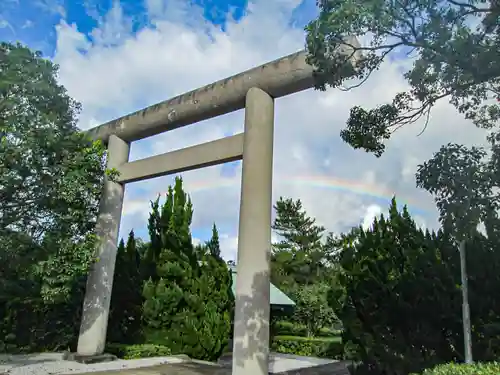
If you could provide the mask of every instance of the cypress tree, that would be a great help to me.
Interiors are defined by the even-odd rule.
[[[110,310],[110,316],[108,322],[108,341],[128,344],[137,343],[141,341],[142,295],[142,282],[140,272],[140,260],[133,231],[130,231],[126,246],[122,238],[118,247]]]
[[[199,297],[204,307],[202,313],[204,318],[190,321],[189,329],[197,334],[199,338],[198,342],[190,344],[198,345],[197,349],[199,357],[209,360],[217,360],[227,345],[231,335],[232,325],[232,317],[234,306],[234,296],[232,290],[232,274],[230,269],[222,258],[221,255],[218,231],[214,223],[211,238],[205,245],[206,249],[199,252],[204,254],[200,263],[200,275],[194,286],[192,293]]]
[[[193,211],[191,201],[183,189],[181,178],[176,178],[174,186],[169,187],[165,202],[161,207],[158,200],[152,204],[152,212],[150,216],[149,227],[151,242],[147,253],[149,277],[144,286],[143,295],[145,299],[143,307],[144,317],[148,332],[147,337],[149,342],[166,345],[172,350],[173,354],[186,354],[193,358],[208,360],[214,360],[220,355],[229,337],[230,325],[230,316],[234,297],[232,297],[230,273],[228,268],[220,257],[217,231],[214,226],[215,235],[206,246],[193,246],[190,228]]]
[[[212,229],[212,235],[211,239],[207,243],[207,247],[211,255],[215,257],[216,258],[221,259],[220,252],[220,244],[218,232],[218,231],[214,222]]]
[[[417,373],[438,363],[450,362],[456,358],[458,346],[455,333],[460,331],[460,299],[451,265],[457,261],[446,261],[451,242],[440,234],[425,232],[418,228],[405,206],[400,212],[394,198],[387,216],[381,215],[373,221],[371,229],[356,228],[339,239],[341,250],[339,256],[340,271],[337,290],[331,289],[329,303],[343,324],[343,341],[354,359],[374,367],[380,373],[402,374]]]

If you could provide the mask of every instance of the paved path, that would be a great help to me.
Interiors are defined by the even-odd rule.
[[[105,363],[85,365],[80,363],[64,360],[64,353],[44,353],[19,356],[0,356],[0,375],[51,375],[60,374],[115,375],[231,375],[231,368],[232,360],[231,355],[223,356],[218,364],[193,360],[176,356],[133,360],[128,361],[120,360]],[[273,353],[270,357],[270,366],[271,374],[282,375],[349,375],[345,362]]]
[[[201,363],[185,362],[187,363],[168,364],[151,367],[112,371],[95,372],[87,375],[231,375],[231,367],[212,365]],[[314,368],[305,368],[281,372],[278,374],[301,375],[350,375],[344,363],[338,362],[325,367],[325,365]]]
[[[112,371],[94,372],[88,375],[163,375],[231,375],[231,370],[230,368],[200,363],[186,362],[187,363],[168,364],[145,368],[141,368],[121,370]]]

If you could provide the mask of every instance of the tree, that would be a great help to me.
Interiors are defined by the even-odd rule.
[[[296,304],[294,311],[294,319],[306,326],[307,336],[311,337],[315,336],[319,333],[320,329],[332,325],[336,319],[332,308],[328,305],[327,298],[327,292],[331,289],[329,285],[323,282],[317,282],[317,283],[301,286],[294,292],[294,300]]]
[[[142,291],[142,281],[140,271],[140,260],[139,253],[136,247],[136,239],[133,231],[130,231],[126,246],[122,239],[118,245],[111,300],[110,315],[108,321],[108,341],[115,343],[131,344],[140,342],[142,338],[142,306],[143,302]]]
[[[51,350],[74,345],[77,337],[86,275],[94,256],[96,237],[92,234],[105,172],[105,150],[99,142],[93,142],[77,129],[76,124],[79,106],[57,82],[57,66],[20,44],[0,43],[0,262],[5,265],[0,272],[2,291],[0,298],[0,329],[6,337],[15,337],[9,342],[10,350]]]
[[[358,59],[353,76],[361,81],[355,87],[362,85],[369,78],[371,73],[379,68],[384,60],[404,55],[413,59],[414,65],[403,75],[411,88],[406,92],[398,93],[391,103],[367,110],[355,105],[351,110],[346,129],[341,131],[341,138],[353,147],[363,149],[380,157],[385,148],[384,143],[396,129],[423,117],[428,121],[431,110],[438,100],[447,100],[463,115],[481,128],[490,129],[495,126],[500,118],[500,105],[492,100],[500,97],[500,67],[499,62],[500,36],[498,16],[500,12],[500,5],[498,1],[471,0],[466,2],[453,0],[408,1],[370,0],[319,0],[320,15],[306,27],[307,37],[308,62],[315,67],[316,88],[322,90],[328,86],[341,87],[349,75],[343,74],[347,66],[346,57],[339,56],[333,52],[343,45],[349,45]],[[363,37],[368,42],[360,47],[346,40],[347,36]],[[494,133],[490,138],[490,143],[495,138]]]
[[[69,97],[64,88],[57,83],[57,67],[37,53],[19,45],[0,43],[0,52],[0,173],[0,244],[21,238],[14,233],[22,233],[31,239],[33,251],[28,253],[34,267],[29,272],[43,278],[43,295],[48,299],[68,298],[72,280],[85,274],[93,256],[95,239],[92,235],[105,171],[104,162],[105,151],[101,143],[88,140],[76,127],[76,117],[80,105]]]
[[[427,232],[418,229],[405,207],[400,213],[393,199],[387,219],[382,215],[374,220],[372,228],[364,230],[360,227],[338,239],[341,250],[339,257],[340,273],[338,278],[339,286],[329,294],[329,304],[343,324],[343,339],[348,353],[368,366],[376,367],[381,373],[394,374],[406,374],[416,372],[438,363],[450,361],[462,357],[457,345],[461,337],[459,292],[455,286],[459,278],[458,255],[446,235]]]
[[[192,353],[196,350],[196,358],[201,358],[213,361],[218,359],[228,344],[232,331],[232,322],[235,300],[232,290],[232,272],[220,255],[219,237],[217,229],[214,223],[211,239],[203,246],[198,247],[198,254],[202,254],[200,262],[199,276],[193,284],[191,293],[199,299],[193,306],[203,306],[203,310],[197,313],[201,315],[196,319],[187,319],[186,324],[187,330],[193,332],[187,335],[191,340],[185,340],[186,349]]]
[[[436,233],[418,229],[405,207],[400,213],[394,200],[386,217],[375,218],[371,229],[354,228],[350,233],[338,237],[340,272],[338,276],[338,287],[333,289],[328,296],[329,303],[343,324],[343,340],[348,354],[353,358],[388,374],[406,374],[416,372],[435,364],[464,360],[462,321],[460,311],[460,259],[453,236],[442,230]],[[500,257],[497,249],[498,236],[486,237],[477,231],[470,239],[469,245],[472,251],[468,256],[470,284],[472,335],[477,361],[493,360],[498,357],[499,343],[495,338],[495,330],[499,321],[498,306],[500,298],[490,296],[492,288],[499,288],[500,278],[494,268],[500,263]]]
[[[433,195],[438,208],[440,223],[460,240],[468,237],[471,232],[475,232],[479,223],[487,220],[493,216],[497,217],[497,211],[500,207],[500,196],[496,190],[498,172],[495,155],[488,157],[488,153],[482,148],[476,147],[467,148],[466,146],[454,144],[447,144],[440,149],[430,160],[419,166],[416,174],[417,186],[426,190]]]
[[[296,284],[307,284],[319,276],[323,268],[324,254],[321,241],[325,229],[315,223],[315,219],[309,217],[303,208],[301,200],[283,199],[281,196],[273,208],[276,210],[276,216],[272,228],[281,239],[280,242],[273,244],[272,261],[271,265],[272,269],[272,282],[288,291],[294,288]]]
[[[76,237],[87,234],[93,229],[104,176],[104,149],[99,142],[91,142],[76,128],[76,116],[80,107],[57,82],[57,66],[21,45],[0,43],[0,156],[0,228],[2,232],[8,229],[24,232],[38,240],[48,233],[62,233]]]
[[[209,251],[212,256],[218,259],[222,259],[220,253],[220,245],[218,231],[214,222],[212,229],[212,236],[210,240],[206,243],[206,245]]]
[[[147,259],[154,267],[149,267],[150,276],[143,289],[144,299],[143,312],[148,332],[148,340],[167,345],[174,354],[182,353],[198,359],[213,360],[219,357],[229,338],[232,307],[234,299],[232,295],[230,270],[220,257],[217,228],[214,226],[212,238],[206,246],[193,246],[190,231],[190,227],[193,211],[190,199],[184,191],[181,178],[176,178],[174,187],[169,187],[165,203],[160,207],[158,200],[152,204],[149,226],[151,244],[148,250]]]
[[[434,195],[443,227],[453,234],[459,246],[461,264],[464,337],[465,337],[466,362],[472,362],[471,332],[466,261],[466,251],[467,243],[477,230],[478,224],[482,222],[498,219],[498,210],[500,206],[500,196],[495,188],[498,175],[495,154],[489,160],[485,159],[487,154],[484,149],[475,147],[470,148],[454,144],[448,144],[440,149],[429,161],[419,166],[417,174],[417,186],[421,187]]]

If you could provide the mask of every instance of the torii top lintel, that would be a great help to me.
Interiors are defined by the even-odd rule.
[[[312,88],[314,84],[313,77],[313,67],[306,63],[306,51],[300,51],[230,77],[151,106],[95,127],[87,131],[91,138],[101,140],[106,143],[110,135],[114,134],[124,140],[130,142],[138,140],[244,108],[246,94],[250,88],[257,87],[269,93],[272,97],[277,98]],[[352,56],[352,48],[341,48],[340,53]]]

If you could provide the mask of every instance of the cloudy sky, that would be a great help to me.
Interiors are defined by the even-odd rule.
[[[0,7],[0,40],[20,41],[41,52],[60,66],[60,81],[83,106],[79,125],[85,129],[304,48],[304,25],[314,17],[317,11],[314,0],[200,0],[192,2],[185,0],[129,0],[125,1],[97,0],[2,0]],[[433,112],[428,130],[418,138],[422,123],[399,130],[388,144],[388,151],[379,159],[362,151],[355,151],[341,141],[339,134],[353,105],[374,106],[389,101],[395,93],[406,89],[401,73],[410,62],[399,60],[389,62],[361,88],[347,92],[332,90],[322,93],[311,90],[277,100],[276,111],[273,195],[302,199],[307,212],[330,231],[341,232],[360,224],[369,225],[373,216],[385,211],[392,195],[396,194],[399,202],[407,204],[418,222],[428,227],[436,227],[436,213],[432,199],[428,194],[415,188],[414,174],[418,164],[431,157],[441,144],[451,142],[482,144],[485,135],[457,114],[452,107],[443,102]],[[236,259],[241,166],[240,162],[183,173],[186,189],[194,202],[193,234],[196,239],[207,240],[213,221],[219,227],[223,253],[226,259]],[[243,110],[134,143],[131,152],[131,161],[234,134],[243,131]],[[174,177],[166,177],[127,185],[121,233],[134,229],[137,235],[144,237],[150,201],[166,191]]]

